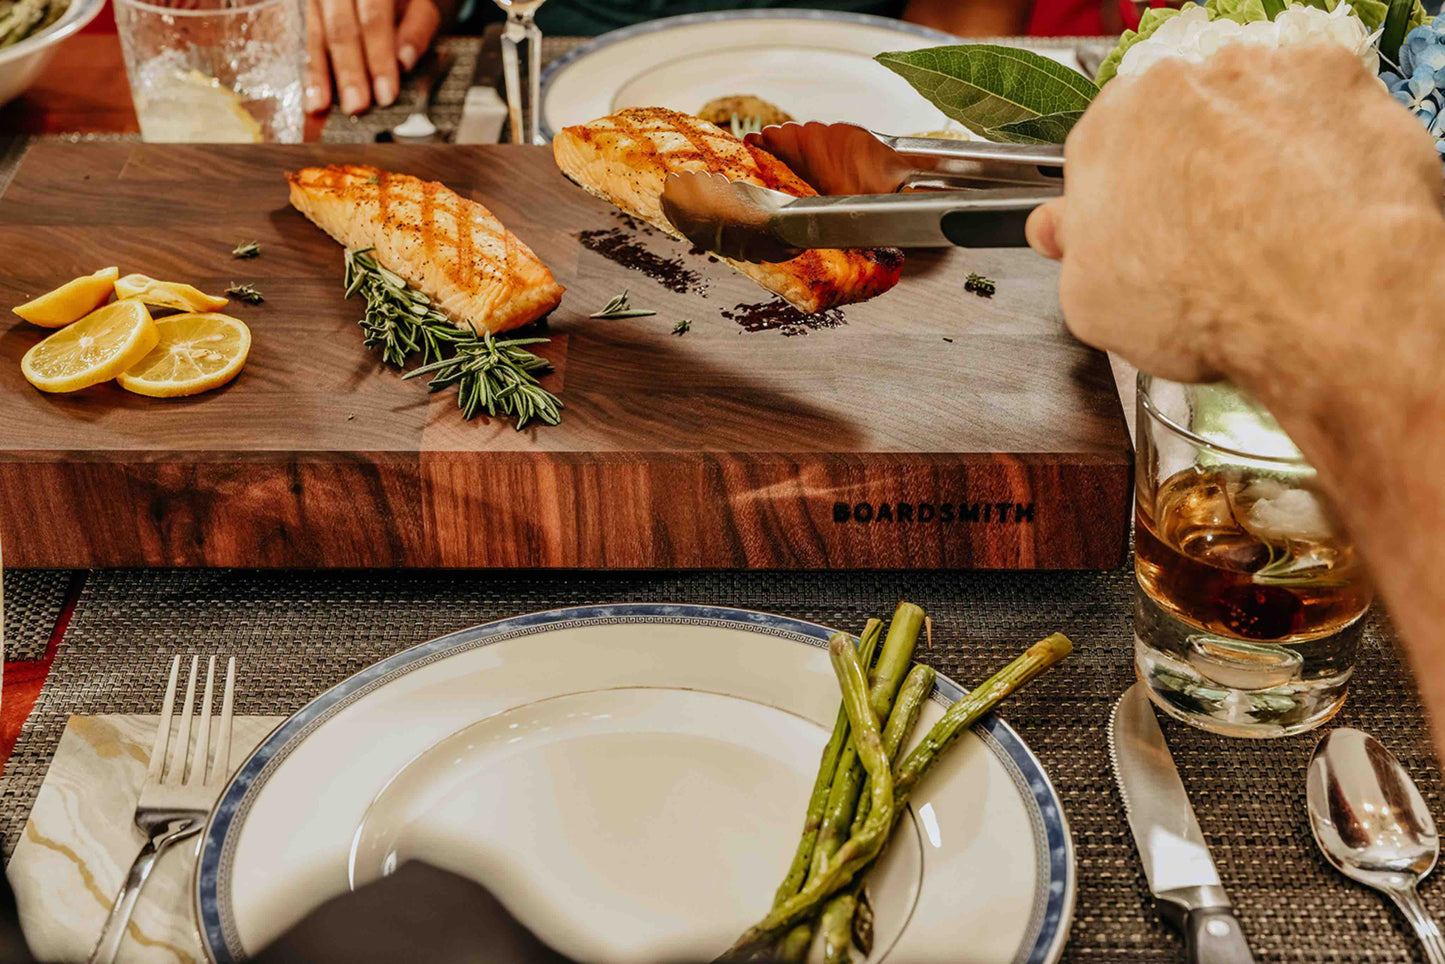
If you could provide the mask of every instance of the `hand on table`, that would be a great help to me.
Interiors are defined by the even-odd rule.
[[[1278,350],[1289,318],[1315,323],[1341,300],[1379,287],[1380,260],[1408,263],[1399,241],[1425,233],[1415,223],[1441,220],[1442,166],[1425,129],[1343,48],[1306,47],[1271,51],[1242,45],[1224,50],[1199,65],[1165,60],[1137,78],[1114,80],[1096,99],[1068,138],[1066,196],[1037,210],[1028,222],[1032,247],[1063,262],[1059,293],[1068,324],[1083,341],[1120,353],[1143,369],[1178,381],[1233,376],[1265,337]]]
[[[308,58],[305,108],[309,114],[329,108],[334,96],[346,114],[357,114],[373,102],[388,107],[397,97],[401,70],[410,70],[429,47],[451,8],[447,0],[309,0],[307,24]]]

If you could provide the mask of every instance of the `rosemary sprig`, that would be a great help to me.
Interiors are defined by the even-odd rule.
[[[239,244],[232,250],[232,256],[238,259],[249,259],[257,257],[260,252],[259,244],[255,240]]]
[[[231,286],[225,289],[225,293],[249,304],[255,305],[263,302],[264,298],[260,291],[250,284],[238,284],[233,282]]]
[[[467,420],[484,410],[492,417],[502,415],[514,418],[518,431],[534,418],[552,426],[560,422],[562,401],[538,384],[537,376],[551,369],[551,363],[527,350],[525,346],[549,342],[545,337],[498,338],[489,332],[480,335],[456,327],[423,293],[410,288],[404,279],[378,264],[368,250],[346,251],[345,268],[346,297],[361,294],[368,306],[361,322],[366,347],[380,348],[384,362],[402,368],[413,354],[421,353],[421,365],[403,375],[403,380],[430,374],[429,391],[435,392],[456,386],[458,406]]]
[[[682,319],[676,323],[672,330],[672,334],[681,336],[691,330],[692,323],[692,319]]]
[[[545,343],[551,339],[538,337],[498,340],[489,331],[480,338],[457,344],[454,355],[419,367],[403,375],[403,380],[430,373],[429,391],[434,392],[456,385],[458,393],[458,405],[465,419],[471,419],[481,408],[494,418],[499,412],[516,418],[518,430],[534,417],[551,426],[559,423],[561,403],[557,397],[541,387],[533,373],[551,370],[550,362],[524,349],[525,345]]]
[[[589,316],[594,319],[610,319],[642,317],[656,315],[655,311],[643,309],[635,309],[631,307],[628,298],[628,291],[624,290],[620,295],[614,297],[599,311]]]

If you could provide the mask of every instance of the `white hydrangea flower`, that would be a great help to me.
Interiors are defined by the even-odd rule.
[[[1331,12],[1303,4],[1290,5],[1272,21],[1263,20],[1242,24],[1226,19],[1210,21],[1208,13],[1203,7],[1192,8],[1164,22],[1152,36],[1133,45],[1122,58],[1117,71],[1119,76],[1139,75],[1162,59],[1180,59],[1190,62],[1200,62],[1224,46],[1232,44],[1253,44],[1270,48],[1311,44],[1338,44],[1354,52],[1372,74],[1378,74],[1379,60],[1375,44],[1375,36],[1353,12],[1349,3],[1342,2]]]

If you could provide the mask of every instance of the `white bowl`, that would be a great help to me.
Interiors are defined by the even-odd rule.
[[[45,68],[59,43],[78,31],[92,20],[103,7],[105,0],[71,0],[70,5],[58,20],[44,29],[20,42],[0,49],[0,105],[4,105],[27,89]]]

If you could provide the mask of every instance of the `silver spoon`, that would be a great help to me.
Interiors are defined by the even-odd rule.
[[[1440,840],[1433,820],[1418,789],[1400,763],[1378,740],[1359,730],[1340,727],[1323,736],[1316,748],[1307,774],[1307,804],[1314,836],[1326,859],[1345,876],[1384,893],[1394,901],[1414,929],[1431,964],[1445,964],[1445,940],[1415,889],[1436,865]]]

